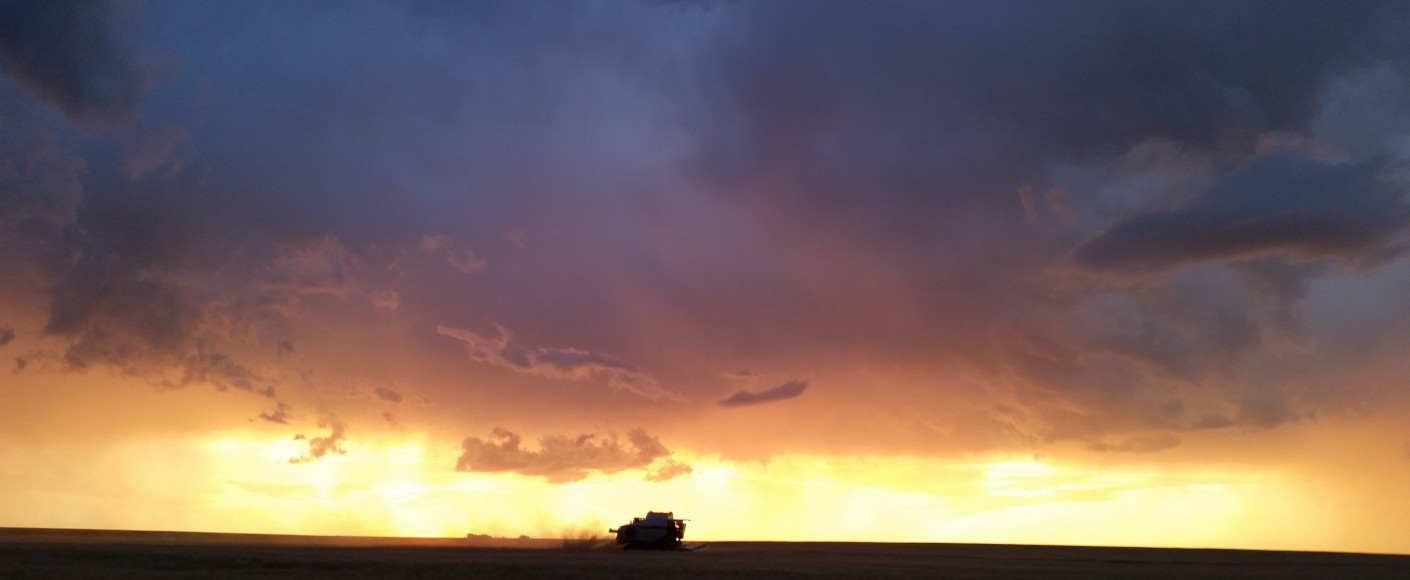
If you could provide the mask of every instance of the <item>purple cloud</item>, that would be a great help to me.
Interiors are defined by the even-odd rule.
[[[715,403],[722,407],[736,407],[768,403],[795,398],[802,394],[809,386],[808,381],[791,380],[780,385],[763,391],[755,392],[741,390],[728,397]]]

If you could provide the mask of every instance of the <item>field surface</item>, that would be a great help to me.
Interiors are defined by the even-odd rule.
[[[967,579],[1026,578],[1058,579],[1125,578],[1361,578],[1410,579],[1410,556],[1296,552],[942,544],[712,542],[696,552],[627,551],[577,542],[566,548],[561,540],[505,540],[499,546],[454,539],[344,538],[148,532],[0,529],[0,578],[137,579],[197,578],[208,579],[355,579],[642,578],[668,580],[718,578],[944,578]]]

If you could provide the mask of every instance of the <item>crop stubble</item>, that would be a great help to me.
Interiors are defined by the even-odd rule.
[[[30,537],[0,534],[0,578],[135,579],[203,578],[217,580],[258,579],[457,579],[559,578],[676,580],[726,578],[816,579],[837,578],[947,578],[964,579],[1041,578],[1046,579],[1161,578],[1410,578],[1410,556],[1299,552],[935,544],[789,543],[719,542],[695,552],[626,551],[603,547],[588,549],[463,546],[452,540],[403,540],[329,541],[267,540],[224,536],[137,537],[118,532],[110,535]]]

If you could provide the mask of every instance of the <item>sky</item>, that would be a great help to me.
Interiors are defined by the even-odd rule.
[[[1410,259],[1410,4],[1399,2],[922,1],[302,2],[0,0],[0,526],[419,536],[584,536],[658,509],[692,519],[687,539],[977,542],[1410,552]]]

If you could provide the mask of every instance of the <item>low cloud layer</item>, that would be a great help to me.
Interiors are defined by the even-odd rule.
[[[604,438],[589,434],[576,436],[551,435],[540,438],[537,450],[522,448],[520,436],[505,429],[495,428],[488,438],[467,437],[462,444],[462,454],[457,460],[456,471],[492,473],[517,473],[521,475],[542,477],[553,484],[583,480],[593,473],[612,474],[628,470],[645,469],[656,464],[644,477],[649,481],[664,481],[690,473],[692,468],[669,458],[671,453],[659,440],[639,428],[629,431],[623,440],[614,435]]]
[[[809,386],[808,381],[790,380],[778,386],[757,392],[742,390],[736,392],[730,396],[715,403],[722,407],[736,407],[760,404],[790,399],[800,396]]]

